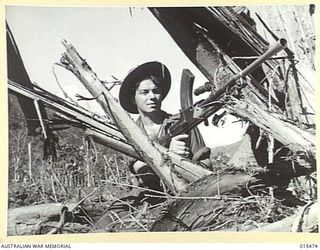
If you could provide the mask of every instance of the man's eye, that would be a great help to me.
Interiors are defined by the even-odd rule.
[[[160,94],[160,89],[154,89],[153,92],[155,94]]]

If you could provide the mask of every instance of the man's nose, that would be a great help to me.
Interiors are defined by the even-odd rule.
[[[149,91],[148,95],[150,99],[155,98],[156,94],[152,91]]]

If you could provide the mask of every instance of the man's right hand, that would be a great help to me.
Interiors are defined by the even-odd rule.
[[[190,153],[190,149],[186,146],[186,142],[189,136],[188,134],[180,134],[182,135],[178,135],[172,138],[169,147],[169,151],[170,151],[179,155],[186,158],[188,157]]]

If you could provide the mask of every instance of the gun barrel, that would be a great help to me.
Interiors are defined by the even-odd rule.
[[[286,47],[287,41],[284,39],[282,38],[280,39],[264,53],[259,57],[252,63],[238,74],[236,75],[239,75],[239,79],[241,77],[244,77],[250,73],[259,66],[271,57],[282,50]]]
[[[210,101],[217,99],[220,95],[224,93],[227,88],[232,86],[239,78],[247,76],[249,74],[259,66],[271,57],[282,50],[286,48],[287,42],[285,39],[281,38],[276,43],[269,47],[269,49],[260,56],[257,59],[244,69],[230,79],[222,88],[218,90],[203,103],[204,104],[208,103],[210,98]],[[208,91],[209,88],[205,86],[201,86],[193,92],[196,95],[198,95],[207,91]]]

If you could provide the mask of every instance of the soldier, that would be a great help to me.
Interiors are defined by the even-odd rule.
[[[131,114],[140,114],[136,122],[141,129],[152,139],[155,140],[168,132],[168,129],[177,118],[170,115],[161,109],[161,104],[169,92],[171,84],[171,76],[166,66],[159,62],[148,62],[137,67],[129,73],[122,83],[119,94],[119,100],[122,107]],[[194,129],[190,134],[183,134],[173,137],[168,145],[163,145],[168,147],[170,151],[187,158],[192,158],[200,150],[202,150],[205,145],[198,129]],[[138,177],[139,184],[147,188],[160,191],[161,190],[160,179],[155,174],[150,167],[143,162],[139,161],[135,161],[130,164],[131,171]],[[209,159],[203,159],[201,162],[207,166],[211,163]],[[199,160],[199,158],[193,160]]]
[[[162,102],[168,94],[171,84],[171,76],[166,66],[159,62],[154,61],[142,64],[131,71],[122,82],[119,93],[119,100],[122,107],[128,112],[134,114],[140,114],[136,122],[139,127],[153,140],[167,134],[170,127],[179,117],[170,115],[161,109]],[[164,145],[171,151],[183,157],[192,159],[209,167],[211,166],[211,162],[209,158],[210,151],[202,149],[206,148],[202,137],[198,129],[194,128],[189,134],[183,134],[173,137],[168,145]],[[138,181],[138,185],[150,191],[137,192],[131,192],[128,197],[138,197],[136,202],[131,203],[133,206],[146,201],[151,204],[157,204],[161,199],[152,197],[152,190],[159,191],[163,191],[164,187],[159,178],[154,172],[150,166],[143,162],[138,160],[132,160],[129,164],[130,170],[136,177]],[[106,214],[98,223],[98,228],[106,225],[109,218]],[[124,206],[110,206],[110,208],[120,213]],[[200,151],[206,154],[199,154]]]

